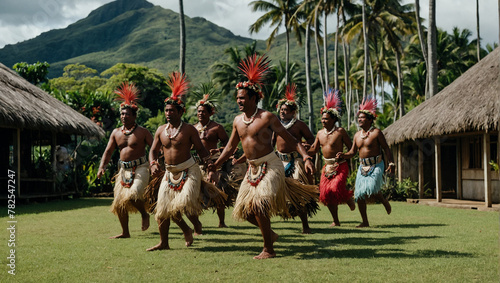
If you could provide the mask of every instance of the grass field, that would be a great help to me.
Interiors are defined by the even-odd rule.
[[[393,212],[387,216],[382,205],[368,205],[368,215],[372,228],[355,229],[360,220],[359,211],[350,212],[346,204],[338,208],[342,226],[330,229],[331,217],[325,206],[310,222],[314,235],[302,235],[300,220],[285,221],[273,217],[272,227],[280,236],[275,245],[277,258],[265,260],[252,260],[262,250],[262,239],[258,230],[247,222],[236,222],[230,217],[231,209],[226,211],[227,223],[230,227],[226,229],[217,228],[217,216],[209,211],[200,217],[204,227],[204,235],[197,236],[192,247],[186,248],[181,231],[174,223],[171,227],[170,240],[171,250],[146,252],[146,249],[158,243],[159,235],[156,223],[152,222],[149,231],[140,231],[140,216],[135,214],[130,217],[131,239],[107,239],[121,231],[118,219],[108,211],[112,199],[94,199],[69,200],[17,206],[15,239],[16,275],[9,274],[8,259],[10,249],[7,245],[10,233],[3,228],[2,270],[0,282],[256,282],[499,282],[499,216],[497,212],[488,212],[442,208],[396,202],[392,202]],[[8,229],[8,217],[1,217],[1,221]]]

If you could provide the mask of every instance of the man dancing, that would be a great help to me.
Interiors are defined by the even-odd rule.
[[[333,218],[333,223],[329,226],[340,226],[340,222],[338,216],[338,205],[342,203],[347,203],[351,210],[355,209],[354,201],[352,198],[353,192],[347,189],[346,185],[349,169],[345,159],[340,159],[335,157],[337,153],[342,152],[344,145],[348,148],[352,148],[352,143],[346,131],[341,127],[337,127],[336,123],[340,121],[341,113],[341,99],[338,90],[329,89],[325,96],[325,105],[321,110],[322,117],[321,121],[324,128],[318,132],[314,143],[309,151],[310,154],[316,154],[321,147],[325,164],[322,171],[320,183],[320,201],[327,206]]]
[[[136,104],[137,96],[139,91],[133,83],[124,82],[121,86],[115,93],[119,96],[119,100],[123,101],[120,106],[120,119],[123,124],[123,126],[113,130],[106,148],[101,159],[97,177],[100,179],[103,175],[109,162],[110,162],[113,151],[118,147],[120,152],[119,171],[116,177],[116,182],[114,188],[114,199],[112,205],[111,211],[118,216],[122,229],[122,233],[110,238],[129,238],[130,234],[128,224],[129,218],[128,213],[140,211],[142,219],[142,231],[147,230],[150,224],[150,218],[146,210],[143,196],[144,190],[149,181],[149,167],[147,163],[146,152],[146,146],[151,146],[153,138],[150,132],[146,129],[136,124],[138,107]]]
[[[381,151],[382,149],[389,163],[386,172],[394,175],[395,167],[391,151],[382,132],[373,126],[374,121],[377,116],[375,111],[377,106],[377,102],[375,98],[367,97],[360,106],[358,113],[358,122],[361,129],[355,134],[353,145],[349,152],[345,153],[339,152],[336,158],[351,158],[359,151],[360,164],[356,178],[354,195],[362,218],[362,223],[356,227],[369,227],[366,209],[366,202],[367,198],[372,197],[381,202],[385,207],[387,214],[391,214],[391,205],[383,196],[381,192],[381,188],[383,184],[383,175],[385,166]]]
[[[205,148],[209,151],[211,160],[214,161],[218,159],[222,150],[226,145],[229,139],[229,138],[223,126],[210,119],[211,116],[215,114],[216,110],[215,104],[209,100],[210,96],[209,94],[205,94],[203,98],[196,103],[197,115],[199,122],[194,126],[198,130],[201,141]],[[226,203],[217,207],[217,214],[219,219],[219,223],[218,227],[223,228],[228,226],[225,223],[225,206],[228,206],[232,204],[237,194],[236,190],[227,184],[227,176],[224,176],[225,181],[219,180],[218,184],[218,188],[228,195]],[[218,148],[219,141],[223,148]],[[207,178],[208,181],[208,174],[205,174]],[[226,174],[226,172],[220,172]]]
[[[234,152],[239,142],[241,141],[243,150],[249,164],[249,168],[246,175],[241,184],[234,208],[233,217],[240,220],[246,220],[259,227],[264,241],[264,247],[261,253],[253,259],[262,259],[271,258],[276,256],[273,245],[279,236],[271,228],[270,218],[275,215],[288,215],[286,199],[287,184],[285,179],[284,168],[281,162],[274,152],[272,141],[273,132],[289,142],[304,158],[307,173],[312,173],[314,169],[311,158],[302,146],[281,124],[278,118],[270,112],[258,108],[257,103],[262,97],[261,85],[263,81],[263,76],[268,69],[269,62],[265,56],[259,57],[254,55],[241,62],[240,68],[249,80],[237,84],[237,90],[236,101],[243,114],[239,115],[234,119],[232,132],[228,144],[219,158],[209,169],[213,171],[229,158]]]
[[[307,150],[314,141],[314,136],[306,124],[296,118],[296,113],[298,109],[298,105],[295,100],[296,92],[296,84],[290,84],[286,88],[285,98],[278,100],[277,109],[279,113],[280,122],[296,140],[301,142],[304,138],[305,142],[304,146]],[[313,176],[306,174],[302,158],[294,146],[280,136],[274,134],[274,140],[276,147],[278,156],[281,160],[285,169],[285,175],[306,184],[313,184]],[[290,213],[293,216],[299,216],[302,223],[302,234],[310,234],[311,230],[308,223],[308,217],[314,214],[318,207],[316,200],[312,200],[304,204],[301,210],[297,211],[291,206]]]
[[[158,223],[160,235],[160,243],[148,249],[148,251],[169,249],[168,236],[171,218],[183,231],[186,246],[190,246],[193,242],[193,231],[182,218],[182,214],[188,215],[196,220],[203,210],[201,203],[201,185],[202,175],[199,167],[191,156],[190,151],[192,146],[204,161],[208,161],[209,154],[201,142],[198,132],[195,127],[182,121],[182,116],[185,111],[184,103],[181,97],[187,92],[188,84],[185,75],[175,72],[170,77],[168,84],[172,91],[172,96],[165,99],[165,113],[167,124],[161,126],[157,129],[149,156],[152,173],[154,174],[159,170],[157,159],[162,148],[166,171],[159,188],[155,217]]]

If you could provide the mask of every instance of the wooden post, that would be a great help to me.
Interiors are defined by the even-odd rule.
[[[56,166],[57,162],[55,154],[56,152],[56,141],[57,137],[55,132],[52,132],[51,139],[51,150],[52,168],[53,175],[52,176],[52,192],[55,193],[56,191],[56,176],[57,168]]]
[[[436,191],[436,198],[437,202],[441,202],[442,200],[442,196],[441,175],[441,144],[439,136],[434,138],[435,144],[435,163]]]
[[[463,199],[462,179],[462,149],[462,138],[458,138],[457,141],[456,149],[457,163],[457,198],[459,199]]]
[[[398,146],[398,147],[397,170],[398,178],[399,182],[402,182],[403,179],[402,174],[402,155],[402,151],[403,143],[399,143]]]
[[[491,170],[489,162],[490,160],[490,135],[489,133],[485,133],[484,135],[483,133],[483,157],[484,179],[485,201],[485,206],[490,207],[492,206],[492,202],[491,181]]]
[[[17,195],[18,198],[20,198],[21,190],[21,177],[20,179],[21,171],[21,140],[20,133],[21,129],[17,128],[16,130],[14,142],[15,146],[14,152],[15,152],[16,175]]]
[[[418,180],[419,198],[423,198],[424,196],[424,156],[422,146],[421,144],[417,144],[418,146]]]

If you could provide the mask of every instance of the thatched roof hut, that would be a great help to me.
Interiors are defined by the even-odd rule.
[[[37,87],[28,82],[12,70],[0,63],[0,127],[35,129],[41,129],[52,132],[91,136],[102,138],[105,134],[103,129],[98,126],[89,119]]]
[[[396,154],[398,163],[397,168],[399,179],[409,178],[419,182],[420,197],[423,196],[424,186],[435,187],[435,194],[437,201],[441,201],[442,196],[461,199],[484,200],[486,205],[491,207],[492,201],[500,202],[500,174],[491,169],[491,162],[499,163],[500,157],[499,130],[500,126],[500,47],[496,49],[468,70],[453,82],[433,97],[420,104],[383,131],[388,143]]]
[[[384,134],[390,146],[407,140],[413,140],[435,136],[474,131],[485,131],[498,129],[500,118],[500,67],[500,47],[496,49],[468,70],[453,82],[433,97],[422,103],[384,130]]]

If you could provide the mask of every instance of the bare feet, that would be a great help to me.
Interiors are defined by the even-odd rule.
[[[270,253],[266,251],[262,251],[258,256],[253,257],[253,259],[263,259],[272,258],[276,256],[276,253]]]
[[[187,247],[191,246],[194,240],[193,237],[193,230],[191,229],[188,230],[190,231],[186,234],[185,232],[184,235],[185,240],[185,244]]]
[[[228,226],[224,223],[219,223],[218,227],[221,228],[228,228]]]
[[[146,215],[142,215],[142,231],[146,231],[149,228],[150,224],[150,215],[148,214],[144,214]]]
[[[310,228],[305,228],[307,229],[303,229],[302,234],[312,234],[312,232]]]
[[[369,227],[369,224],[367,223],[361,223],[360,225],[356,226],[356,228],[360,228]]]
[[[333,223],[329,226],[332,227],[340,226],[340,222],[331,222]]]
[[[159,244],[148,249],[146,250],[149,251],[162,250],[166,250],[170,249],[168,244],[166,245],[165,245],[160,242]]]
[[[130,238],[130,234],[123,234],[122,232],[122,234],[110,237],[110,239],[126,238]]]

